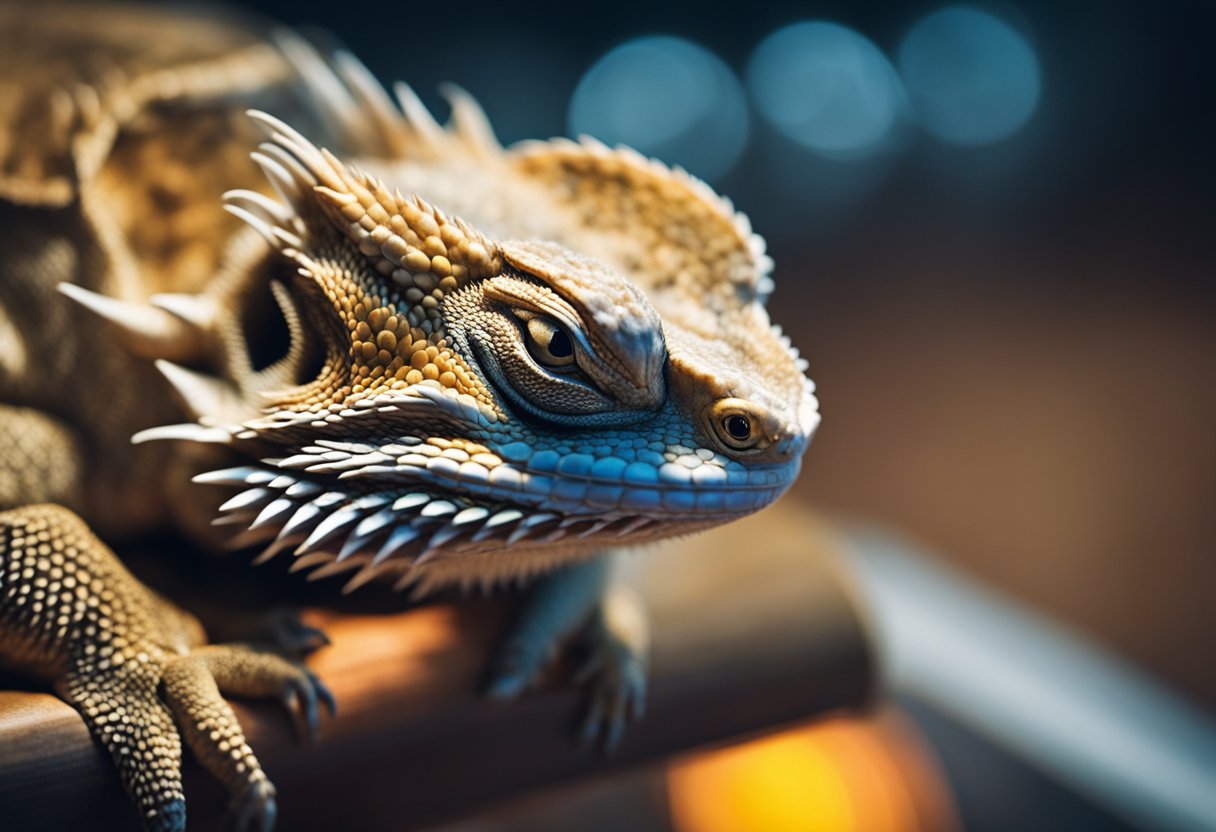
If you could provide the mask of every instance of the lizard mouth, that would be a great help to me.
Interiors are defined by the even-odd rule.
[[[589,455],[536,454],[512,461],[510,445],[473,456],[443,440],[376,446],[321,440],[290,456],[198,475],[194,481],[242,489],[222,505],[215,523],[237,529],[230,548],[265,547],[255,562],[264,562],[285,551],[295,556],[291,571],[310,571],[309,580],[352,573],[343,591],[349,592],[373,580],[393,580],[398,591],[410,587],[419,595],[451,583],[495,584],[523,578],[589,554],[605,546],[631,546],[707,528],[756,511],[779,496],[797,472],[793,470],[731,469],[704,460],[656,464],[597,460]]]

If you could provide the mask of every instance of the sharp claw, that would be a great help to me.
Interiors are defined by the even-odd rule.
[[[630,717],[633,721],[639,721],[644,718],[646,707],[646,698],[644,689],[639,689],[634,691],[631,698],[629,711]]]
[[[234,820],[234,829],[238,832],[246,832],[250,826],[253,811],[252,807],[247,801],[239,809]]]
[[[271,832],[277,818],[277,805],[274,798],[273,787],[268,781],[257,785],[244,795],[235,818],[234,827],[239,832],[247,832],[251,829],[255,829],[259,832]]]
[[[310,681],[306,682],[297,682],[304,703],[303,712],[304,723],[307,729],[307,737],[310,742],[316,742],[319,729],[318,697],[315,686]]]
[[[313,685],[317,695],[324,704],[331,718],[336,718],[337,714],[337,702],[331,690],[313,674],[310,674]]]
[[[260,832],[272,832],[277,819],[277,804],[273,796],[267,798],[262,810],[261,817]]]
[[[299,706],[300,702],[299,693],[294,683],[289,683],[286,688],[281,701],[290,714],[297,740],[303,740],[307,734],[303,719],[302,711]]]
[[[623,707],[618,705],[613,716],[606,724],[602,747],[605,753],[610,753],[616,750],[619,745],[623,735],[625,726]]]
[[[277,819],[277,805],[273,793],[268,794],[258,789],[250,808],[249,822],[255,824],[258,832],[271,832]]]
[[[593,698],[587,714],[583,723],[579,743],[582,750],[587,751],[594,749],[597,743],[604,714],[604,704],[602,695],[596,694]]]
[[[516,669],[509,669],[497,673],[485,690],[485,697],[495,701],[509,701],[517,698],[528,688],[528,680],[524,674]]]

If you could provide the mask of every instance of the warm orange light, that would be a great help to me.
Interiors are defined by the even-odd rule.
[[[673,764],[667,773],[673,828],[678,832],[911,832],[957,829],[957,822],[936,763],[921,740],[902,719],[887,716],[862,719],[842,719],[794,730],[722,750],[703,753]]]

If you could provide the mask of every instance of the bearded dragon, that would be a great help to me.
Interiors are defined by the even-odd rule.
[[[179,533],[204,541],[217,487],[227,488],[217,521],[236,548],[261,547],[259,561],[282,556],[317,577],[347,573],[346,591],[384,579],[420,598],[444,587],[525,587],[518,620],[493,661],[488,694],[509,699],[528,689],[573,634],[592,644],[585,737],[613,744],[644,700],[647,635],[636,598],[609,577],[612,552],[730,521],[768,505],[792,484],[820,415],[805,365],[763,307],[773,285],[763,242],[730,203],[684,171],[584,138],[500,146],[480,108],[462,90],[447,88],[453,119],[442,127],[404,84],[395,104],[363,66],[345,52],[328,59],[289,34],[272,43],[227,24],[195,20],[189,55],[156,48],[148,31],[89,30],[83,6],[70,24],[6,8],[8,31],[26,29],[43,50],[83,43],[125,66],[119,77],[80,77],[47,120],[65,148],[61,157],[14,142],[6,150],[0,183],[0,339],[8,346],[0,366],[0,508],[0,584],[0,660],[51,680],[112,755],[148,829],[184,828],[180,740],[230,789],[240,820],[266,828],[274,821],[274,792],[221,694],[282,697],[312,727],[328,691],[302,664],[247,644],[209,645],[196,619],[140,584],[92,529],[117,541],[170,519]],[[328,137],[339,157],[267,111],[238,112],[250,96]],[[276,325],[290,334],[280,355],[258,362]],[[16,135],[38,120],[17,107]]]

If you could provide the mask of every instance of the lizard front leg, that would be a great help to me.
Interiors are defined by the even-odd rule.
[[[590,702],[578,733],[582,742],[611,750],[620,742],[627,720],[641,718],[644,707],[650,629],[639,597],[629,588],[611,580],[612,557],[602,556],[561,568],[539,579],[531,589],[511,632],[500,647],[493,662],[487,694],[491,699],[513,699],[535,684],[566,643],[580,637],[585,641],[589,656],[574,680],[589,687]]]
[[[248,746],[236,718],[218,693],[220,689],[242,694],[279,696],[291,707],[302,701],[308,722],[315,723],[316,700],[332,701],[323,687],[304,667],[241,645],[204,646],[205,634],[196,620],[141,584],[71,511],[55,505],[36,505],[0,513],[0,661],[54,680],[56,690],[81,713],[90,729],[114,759],[125,787],[138,807],[146,830],[181,830],[186,824],[181,779],[181,736],[178,725],[196,756],[232,790],[243,820],[265,829],[273,822],[273,790]]]

